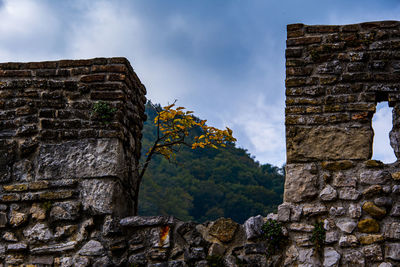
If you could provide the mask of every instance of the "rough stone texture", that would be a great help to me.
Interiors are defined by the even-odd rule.
[[[29,228],[26,228],[23,232],[24,236],[31,242],[39,241],[46,242],[52,239],[54,237],[53,236],[50,230],[47,225],[40,223],[38,223],[33,226]]]
[[[360,232],[365,233],[374,233],[379,232],[380,227],[377,221],[373,219],[365,219],[360,221],[359,221],[358,225],[357,225]]]
[[[357,224],[355,221],[353,221],[346,219],[341,219],[336,222],[336,226],[343,232],[347,233],[348,234],[352,233],[355,228],[356,228]]]
[[[88,141],[82,141],[78,140],[74,141],[68,141],[61,144],[49,144],[40,146],[38,157],[38,164],[36,177],[39,179],[52,179],[75,178],[105,177],[112,176],[120,176],[123,172],[123,158],[122,160],[123,151],[121,143],[116,139],[95,139]]]
[[[398,261],[400,261],[400,243],[387,243],[385,247],[385,254],[387,258],[392,259]]]
[[[333,126],[321,126],[310,128],[291,126],[289,126],[286,133],[287,139],[287,163],[302,162],[318,159],[328,160],[351,159],[368,159],[372,152],[371,148],[372,142],[372,133],[371,129],[361,129],[349,127],[350,128],[345,129]],[[315,140],[319,140],[316,145]]]
[[[324,201],[331,201],[336,199],[337,197],[337,192],[332,186],[328,185],[320,192],[319,197]]]
[[[122,214],[127,212],[125,209],[121,196],[123,196],[123,189],[121,185],[118,181],[102,179],[87,179],[82,181],[81,196],[83,209],[88,211],[92,214],[110,214],[114,213],[117,215]],[[119,207],[120,209],[116,208]]]
[[[122,231],[118,230],[120,218],[134,214],[134,202],[128,196],[138,189],[135,167],[138,163],[141,147],[141,130],[143,126],[146,90],[125,58],[98,58],[87,60],[66,60],[50,62],[0,63],[0,226],[2,230],[0,244],[0,265],[47,266],[124,266],[127,262],[127,256],[122,256],[127,248],[127,241],[123,240]],[[100,100],[115,110],[108,122],[103,121],[92,109]],[[103,253],[109,255],[113,254],[115,258],[99,255]],[[115,216],[110,218],[105,215]]]
[[[78,252],[79,255],[86,256],[99,256],[103,254],[104,252],[104,248],[100,242],[95,240],[91,240],[83,246]]]
[[[378,219],[384,217],[386,214],[386,210],[382,208],[377,207],[375,204],[369,201],[365,203],[364,203],[362,207],[362,209],[372,216],[373,217]]]
[[[75,202],[71,201],[67,201],[65,202],[57,202],[53,204],[50,213],[50,218],[52,221],[63,220],[74,220],[78,217],[80,209],[80,203]]]
[[[0,244],[0,265],[43,264],[65,266],[208,266],[208,256],[220,256],[228,266],[314,266],[399,266],[400,214],[400,167],[399,163],[387,164],[371,159],[373,131],[371,121],[378,102],[387,101],[393,109],[393,128],[390,134],[390,141],[396,155],[400,159],[400,98],[398,86],[400,79],[399,21],[385,21],[338,26],[296,24],[289,25],[286,56],[286,110],[285,114],[287,154],[284,200],[277,213],[250,218],[243,226],[224,218],[202,224],[180,221],[170,216],[132,217],[134,204],[128,196],[138,191],[135,168],[140,155],[140,140],[144,117],[145,89],[126,60],[120,58],[46,62],[0,64],[0,226],[2,233]],[[261,226],[268,218],[282,222],[286,244],[274,255],[266,256],[264,240],[259,239]],[[103,122],[90,110],[99,99],[117,110],[108,124]],[[322,222],[326,232],[325,241],[319,252],[311,240],[317,222]]]
[[[221,218],[219,219],[213,223],[210,229],[210,234],[218,239],[222,242],[228,242],[232,240],[234,236],[236,230],[238,226],[239,225],[230,219]]]
[[[341,256],[340,255],[335,249],[329,247],[324,249],[324,259],[323,266],[325,267],[329,267],[338,266]]]
[[[285,205],[302,209],[299,218],[280,221],[288,228],[289,245],[293,254],[283,253],[287,266],[302,266],[295,252],[307,244],[304,233],[312,230],[311,226],[316,221],[322,221],[326,230],[325,242],[329,249],[325,248],[327,254],[323,260],[325,266],[359,266],[398,265],[397,243],[400,239],[399,219],[400,215],[399,201],[400,193],[400,165],[396,162],[392,164],[385,164],[377,160],[371,160],[372,152],[373,130],[370,125],[378,102],[386,101],[393,110],[393,128],[390,134],[390,141],[396,156],[400,159],[400,93],[398,85],[400,78],[400,56],[398,39],[400,30],[400,21],[384,21],[338,26],[292,24],[287,27],[288,34],[286,54],[286,107],[285,114],[287,158],[286,182],[284,196]],[[310,212],[324,205],[328,212]],[[332,262],[328,261],[330,254],[337,256],[333,250],[339,255],[339,263],[334,256]],[[308,166],[315,166],[311,174]]]
[[[244,224],[244,229],[246,234],[246,238],[248,239],[252,239],[260,236],[262,232],[261,229],[261,228],[264,223],[264,218],[260,215],[256,215],[258,216],[250,217]]]
[[[315,197],[318,192],[318,179],[317,172],[316,168],[314,164],[288,164],[286,167],[285,188],[284,193],[284,202],[298,202]]]

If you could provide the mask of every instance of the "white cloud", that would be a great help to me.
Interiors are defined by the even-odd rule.
[[[54,53],[54,48],[57,42],[56,37],[59,27],[59,22],[53,14],[52,10],[42,1],[14,0],[5,0],[0,7],[0,16],[1,20],[0,27],[0,61],[12,60],[14,61],[18,60],[25,61],[31,60],[50,59]]]
[[[283,121],[284,115],[284,107],[280,105],[267,104],[265,95],[261,94],[254,98],[252,103],[249,98],[242,106],[238,107],[231,121],[227,123],[233,127],[234,131],[239,137],[238,144],[248,149],[251,154],[256,156],[257,160],[263,163],[270,163],[280,167],[285,161],[285,153],[286,149],[285,142],[285,130]]]
[[[374,115],[372,123],[373,128],[375,135],[374,134],[373,151],[373,158],[383,161],[385,163],[390,163],[397,161],[392,148],[390,145],[389,137],[389,133],[392,128],[392,108],[388,108],[387,102],[382,102],[384,103],[379,103],[377,107],[377,111]]]

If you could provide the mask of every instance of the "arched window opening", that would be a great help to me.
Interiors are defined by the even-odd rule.
[[[376,108],[376,112],[373,117],[372,122],[372,126],[374,131],[373,150],[373,154],[372,159],[379,160],[385,163],[392,163],[396,161],[396,157],[392,148],[390,145],[389,133],[392,128],[392,108],[388,106],[388,102],[379,102]]]

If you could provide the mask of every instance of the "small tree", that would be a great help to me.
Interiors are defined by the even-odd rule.
[[[146,155],[146,159],[141,169],[139,169],[139,175],[136,186],[137,191],[134,197],[135,205],[135,215],[137,215],[138,209],[139,188],[144,175],[153,156],[158,154],[170,161],[175,161],[175,156],[181,146],[187,146],[193,149],[209,147],[216,149],[219,147],[225,147],[225,143],[230,142],[235,142],[236,140],[232,135],[232,130],[227,127],[223,130],[212,127],[206,125],[206,120],[199,120],[192,115],[194,111],[189,111],[182,107],[176,107],[175,104],[176,100],[173,104],[163,107],[162,109],[154,107],[158,115],[154,118],[154,123],[157,127],[157,132],[156,139]],[[200,128],[202,133],[202,134],[191,139],[189,137],[190,129]]]

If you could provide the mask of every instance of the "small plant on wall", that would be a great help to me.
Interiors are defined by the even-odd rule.
[[[324,242],[326,234],[326,231],[324,227],[323,222],[317,222],[314,224],[314,228],[312,234],[311,241],[313,242],[316,249],[319,254],[323,253],[322,252],[322,249]]]
[[[268,220],[262,227],[262,238],[266,243],[266,251],[268,256],[270,256],[276,254],[280,248],[284,246],[286,238],[285,237],[282,230],[282,224],[275,220]]]
[[[92,114],[96,116],[97,119],[104,123],[110,123],[114,115],[114,113],[118,110],[115,108],[110,107],[110,105],[103,101],[97,101],[93,106],[92,110]]]

